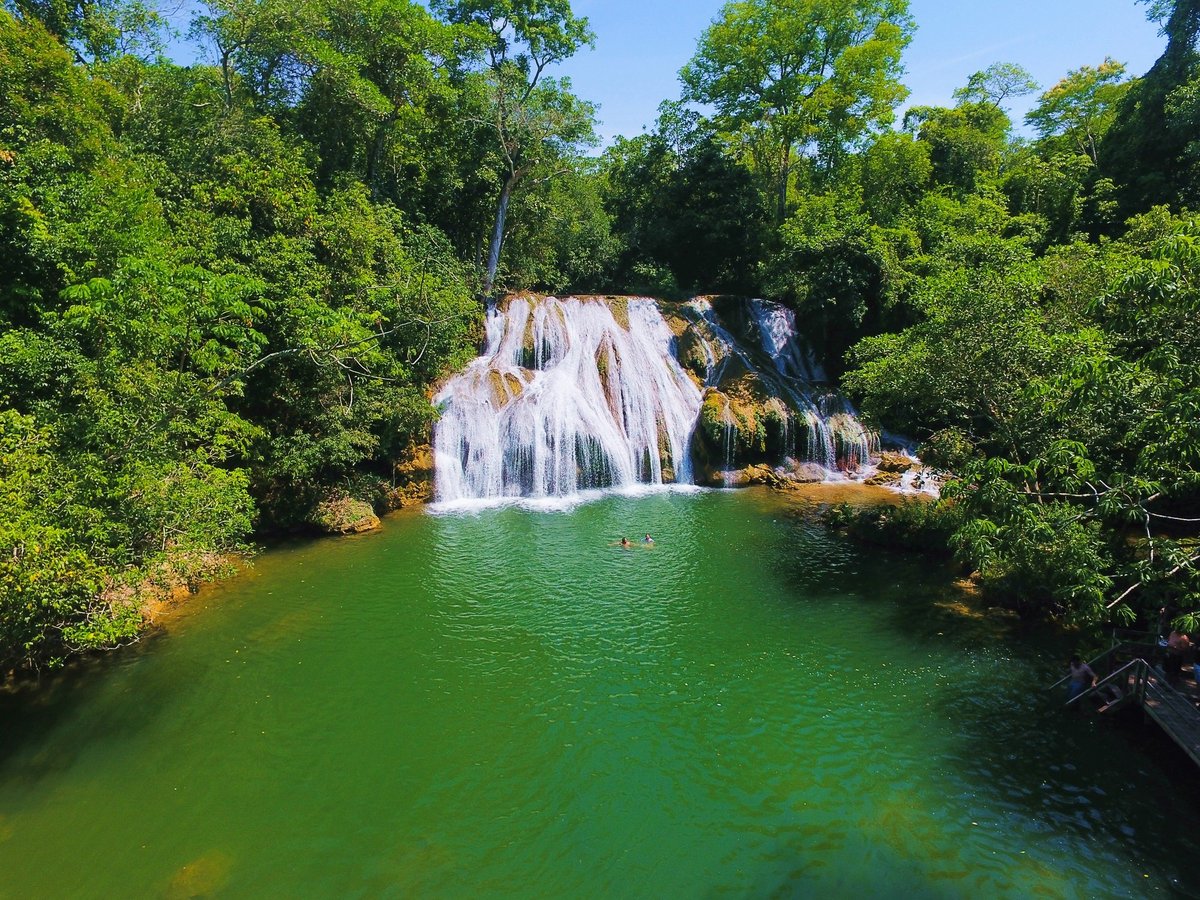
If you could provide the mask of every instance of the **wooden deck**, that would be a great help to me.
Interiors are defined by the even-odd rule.
[[[1185,751],[1196,764],[1200,766],[1200,711],[1188,695],[1172,687],[1155,673],[1148,677],[1142,701],[1142,705],[1148,717],[1157,722],[1170,737]]]
[[[1160,647],[1142,644],[1117,644],[1088,664],[1098,676],[1096,685],[1069,701],[1067,705],[1103,700],[1097,711],[1103,715],[1135,704],[1140,705],[1147,719],[1156,723],[1200,767],[1200,689],[1189,666],[1173,685],[1152,662],[1161,659]]]

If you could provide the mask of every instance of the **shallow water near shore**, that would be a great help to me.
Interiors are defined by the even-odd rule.
[[[392,517],[380,534],[272,549],[245,575],[205,593],[171,622],[169,633],[30,694],[0,700],[0,898],[155,896],[694,897],[698,896],[1099,897],[1200,895],[1197,778],[1181,755],[1147,737],[1062,713],[1042,687],[1056,679],[1061,646],[1013,635],[1004,620],[963,614],[948,573],[923,560],[855,546],[807,520],[787,516],[778,499],[754,492],[697,492],[606,498],[565,511],[510,508]],[[655,545],[617,546],[651,532]]]

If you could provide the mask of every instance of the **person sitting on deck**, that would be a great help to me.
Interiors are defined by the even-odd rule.
[[[1177,630],[1172,630],[1168,638],[1164,670],[1168,681],[1173,683],[1179,680],[1185,656],[1191,649],[1191,643],[1186,635]]]

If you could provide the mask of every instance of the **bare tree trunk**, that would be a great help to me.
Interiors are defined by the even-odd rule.
[[[231,58],[233,53],[233,48],[222,48],[220,61],[225,99],[226,110],[232,110],[233,106],[232,77],[232,62]]]
[[[790,178],[791,146],[790,140],[784,144],[781,161],[781,173],[777,205],[777,224],[782,224],[786,218],[788,189]]]
[[[485,299],[490,297],[493,289],[496,277],[500,255],[508,206],[513,191],[519,178],[519,174],[513,172],[506,181],[502,190],[499,201],[491,240],[489,249],[483,294]]]

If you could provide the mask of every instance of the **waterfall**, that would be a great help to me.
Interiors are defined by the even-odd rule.
[[[434,433],[436,496],[442,502],[476,498],[564,496],[588,489],[691,482],[689,442],[699,412],[701,393],[673,356],[671,331],[653,300],[535,299],[519,296],[488,312],[486,350],[433,399],[441,414]]]
[[[696,299],[678,305],[641,298],[542,298],[521,295],[488,309],[485,350],[433,398],[440,415],[434,430],[436,495],[440,503],[479,499],[566,497],[590,490],[693,482],[693,452],[704,465],[703,482],[733,484],[736,470],[749,464],[814,464],[832,474],[863,471],[879,442],[859,421],[849,402],[833,389],[798,335],[793,311],[772,302]]]
[[[775,303],[756,299],[750,305],[763,349],[771,359],[781,380],[777,387],[804,413],[809,433],[808,458],[829,470],[858,470],[868,464],[872,453],[878,449],[878,439],[863,426],[849,401],[826,385],[827,377],[806,347],[802,346],[796,330],[794,311]]]

